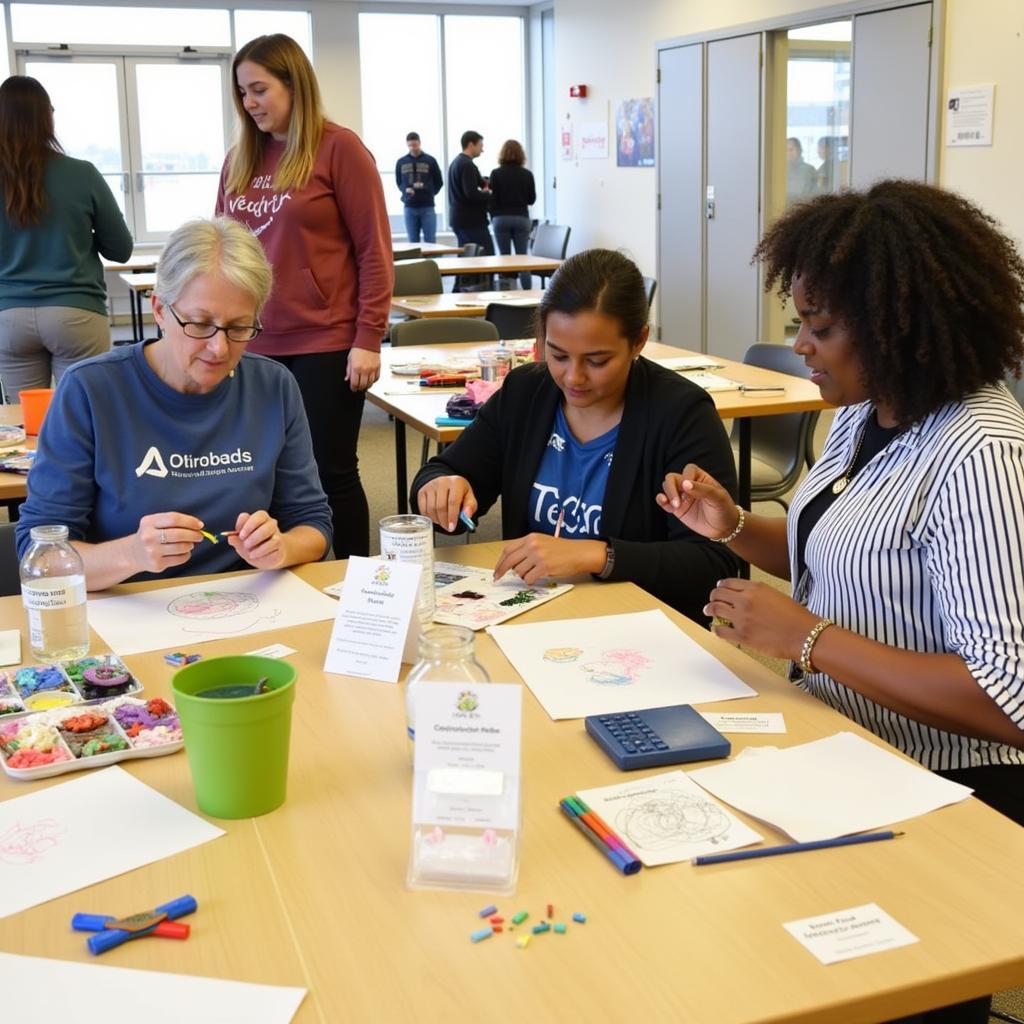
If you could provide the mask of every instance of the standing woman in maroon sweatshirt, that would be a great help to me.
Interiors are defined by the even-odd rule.
[[[255,38],[238,51],[233,63],[234,97],[240,121],[237,142],[225,159],[215,211],[243,222],[257,235],[274,270],[274,290],[262,314],[263,333],[248,348],[284,363],[296,377],[305,404],[320,478],[332,510],[336,556],[369,554],[368,504],[359,478],[356,448],[366,391],[380,375],[380,341],[386,331],[393,280],[391,238],[381,180],[373,158],[355,133],[326,119],[312,66],[297,42],[283,34]]]

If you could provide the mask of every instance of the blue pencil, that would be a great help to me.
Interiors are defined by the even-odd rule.
[[[876,833],[870,833],[802,843],[797,843],[778,846],[695,857],[691,861],[696,866],[759,858],[792,853],[873,842],[893,839],[904,834],[903,832],[884,831]]]

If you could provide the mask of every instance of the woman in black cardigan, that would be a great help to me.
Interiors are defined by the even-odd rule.
[[[666,474],[689,462],[714,466],[713,474],[735,493],[735,469],[729,441],[710,397],[698,386],[640,356],[649,333],[646,294],[638,267],[620,253],[592,249],[568,259],[554,277],[537,311],[547,362],[516,368],[458,439],[419,471],[411,487],[412,504],[448,533],[462,531],[459,515],[480,516],[502,497],[502,534],[508,541],[494,570],[497,579],[510,569],[530,584],[543,577],[566,577],[588,572],[600,579],[631,581],[700,623],[707,621],[701,610],[717,580],[735,574],[739,563],[723,545],[703,539],[654,504]]]

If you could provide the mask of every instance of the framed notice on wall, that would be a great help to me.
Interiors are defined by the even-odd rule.
[[[607,159],[609,150],[608,141],[608,127],[606,121],[598,121],[594,122],[581,122],[579,126],[579,157],[587,159]]]
[[[976,146],[992,146],[994,99],[994,83],[974,86],[949,89],[947,101],[946,122],[946,146],[951,147]]]
[[[572,160],[574,155],[573,140],[573,127],[571,121],[567,120],[562,124],[560,131],[560,140],[561,158],[566,161]]]

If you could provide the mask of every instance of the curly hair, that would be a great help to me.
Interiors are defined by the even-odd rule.
[[[1021,374],[1024,344],[1024,264],[1015,244],[989,215],[960,195],[925,184],[903,180],[885,180],[866,190],[824,195],[794,206],[769,228],[753,255],[765,264],[765,291],[777,288],[784,302],[796,277],[814,303],[842,321],[851,334],[861,366],[862,382],[871,398],[887,405],[902,425],[910,425],[950,401],[959,400],[984,385]]]

